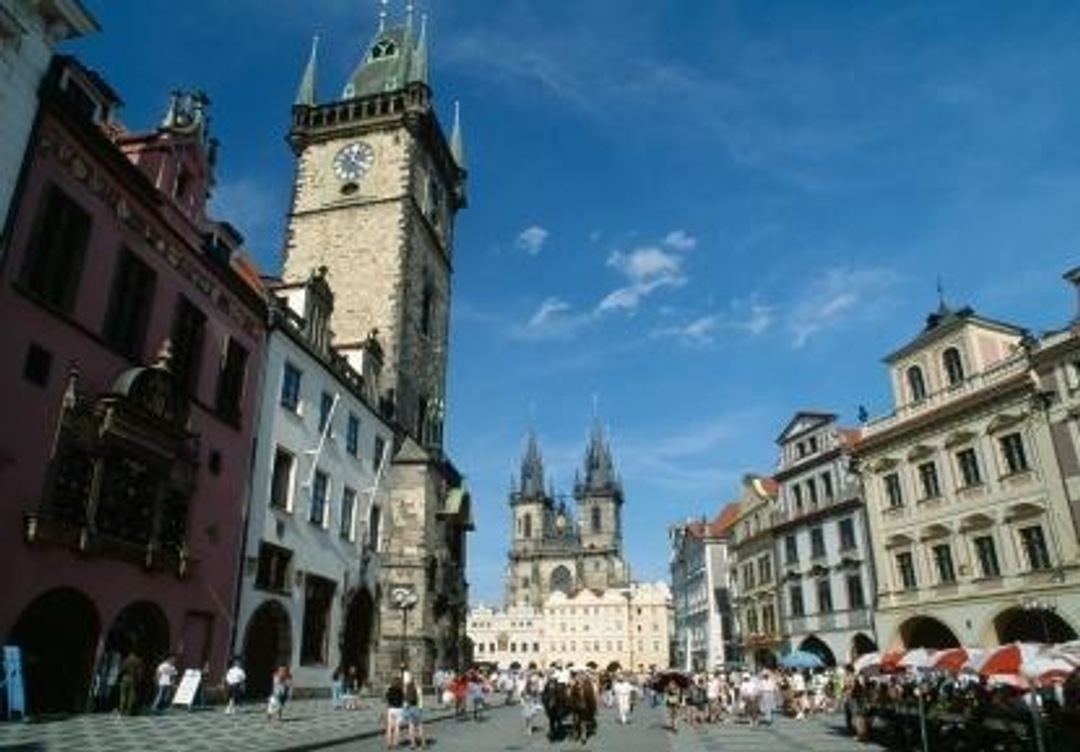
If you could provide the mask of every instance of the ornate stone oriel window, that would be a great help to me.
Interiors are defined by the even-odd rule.
[[[186,538],[189,505],[194,492],[199,438],[187,430],[188,399],[171,374],[168,347],[153,365],[125,370],[108,393],[93,398],[78,391],[78,374],[70,375],[57,430],[55,446],[39,511],[26,517],[25,537],[29,543],[52,543],[78,549],[86,554],[127,560],[151,568],[166,567],[183,577],[189,565]]]

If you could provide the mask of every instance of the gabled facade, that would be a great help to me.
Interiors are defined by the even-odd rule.
[[[781,457],[774,478],[778,486],[777,508],[773,522],[782,629],[787,651],[797,649],[818,654],[826,665],[846,665],[859,655],[875,648],[872,617],[874,587],[873,555],[869,540],[858,478],[850,466],[852,449],[859,432],[839,426],[834,413],[798,412],[777,439]]]
[[[730,663],[740,663],[742,652],[732,589],[734,574],[730,546],[733,525],[739,514],[739,503],[733,502],[723,506],[712,521],[691,521],[669,527],[670,560],[674,616],[672,651],[672,665],[685,669],[708,670]]]
[[[289,140],[296,158],[296,175],[285,243],[282,277],[288,283],[305,281],[311,270],[324,267],[337,301],[331,322],[340,351],[348,353],[376,335],[385,352],[379,399],[399,427],[388,472],[390,502],[385,515],[385,533],[377,608],[382,627],[373,673],[379,684],[400,672],[403,661],[417,676],[428,677],[438,668],[457,668],[463,661],[468,590],[465,578],[466,534],[472,527],[469,496],[443,445],[455,216],[466,205],[464,151],[456,114],[452,133],[447,138],[436,114],[427,71],[427,38],[424,28],[415,28],[411,5],[405,18],[395,22],[380,14],[379,25],[355,70],[336,95],[321,101],[317,94],[315,49],[303,74],[292,113]]]
[[[291,666],[295,691],[319,691],[327,685],[328,673],[336,667],[354,668],[365,681],[371,676],[378,630],[378,565],[384,531],[381,523],[389,498],[385,479],[396,428],[375,407],[382,350],[373,338],[349,360],[334,348],[329,323],[335,300],[321,270],[315,270],[303,284],[272,284],[266,356],[259,412],[259,439],[253,467],[235,653],[243,656],[250,691],[257,696],[269,694],[272,671],[279,665]]]
[[[0,569],[5,572],[4,598],[0,598],[0,635],[23,650],[30,713],[112,706],[121,657],[132,650],[150,664],[176,652],[180,668],[204,668],[220,676],[229,654],[249,472],[265,305],[235,231],[205,215],[215,153],[207,131],[206,100],[197,91],[176,94],[159,128],[132,134],[113,118],[117,98],[99,77],[70,58],[58,57],[46,78],[0,270],[0,350],[6,354],[0,376],[5,402],[0,435]]]
[[[894,395],[894,411],[866,423],[857,449],[878,581],[876,608],[877,632],[882,648],[926,646],[993,645],[1014,640],[1058,641],[1077,637],[1077,542],[1073,518],[1050,434],[1037,367],[1033,370],[1032,349],[1038,345],[1022,329],[977,315],[971,308],[953,310],[942,304],[916,338],[886,358]],[[1057,372],[1062,368],[1048,355],[1047,370]],[[1069,439],[1068,429],[1057,429],[1060,439]]]
[[[773,666],[783,645],[783,637],[781,628],[775,539],[772,525],[776,515],[778,487],[776,481],[769,477],[747,475],[743,480],[743,486],[739,501],[739,512],[734,522],[732,538],[735,602],[739,620],[743,663],[755,667]]]

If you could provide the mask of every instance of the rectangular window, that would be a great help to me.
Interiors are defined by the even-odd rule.
[[[762,615],[763,619],[763,631],[767,634],[776,634],[776,625],[775,610],[773,606],[768,604],[763,607]]]
[[[207,316],[185,296],[179,295],[171,329],[170,337],[172,346],[172,371],[181,389],[188,395],[197,395],[199,372],[202,360],[202,350]]]
[[[91,217],[82,207],[54,185],[45,192],[35,222],[34,234],[26,251],[20,279],[23,286],[46,305],[68,314],[74,305],[90,235]]]
[[[806,481],[807,495],[811,507],[817,507],[819,501],[817,485],[814,478],[811,478]]]
[[[956,577],[951,554],[951,547],[947,544],[939,544],[932,547],[932,554],[939,584],[947,584],[956,582]]]
[[[344,487],[342,497],[339,531],[339,536],[344,540],[351,541],[355,539],[354,527],[356,506],[356,491],[349,487]]]
[[[785,561],[789,564],[794,564],[798,562],[798,553],[797,538],[793,533],[785,537]]]
[[[330,632],[330,619],[336,585],[333,581],[307,573],[304,579],[304,607],[300,651],[300,661],[302,665],[325,665],[327,661]]]
[[[1022,438],[1019,433],[1011,433],[1000,438],[999,442],[1007,473],[1012,474],[1028,471],[1029,467]]]
[[[974,542],[976,554],[979,564],[979,571],[981,576],[987,578],[996,578],[1000,576],[1000,568],[993,537],[989,535],[975,537]]]
[[[761,584],[772,583],[771,560],[767,555],[758,560],[758,579]]]
[[[294,456],[279,446],[275,451],[272,472],[270,495],[270,507],[287,511],[291,509],[291,491],[293,478]]]
[[[372,504],[369,515],[368,538],[367,544],[370,550],[377,552],[380,550],[380,535],[381,513],[381,507]]]
[[[37,386],[44,387],[48,383],[53,357],[51,352],[35,343],[29,343],[23,366],[23,378]]]
[[[235,424],[240,421],[248,354],[247,350],[234,339],[230,337],[227,343],[219,375],[217,392],[215,402],[216,412],[224,419]]]
[[[756,585],[755,580],[755,571],[752,564],[747,564],[744,568],[743,574],[744,586],[747,590],[753,589]]]
[[[824,472],[820,477],[823,495],[826,501],[830,501],[834,500],[834,490],[831,472]]]
[[[353,413],[350,413],[347,420],[346,441],[346,450],[348,454],[354,457],[358,455],[359,438],[360,420],[358,416]]]
[[[126,248],[122,248],[118,257],[116,269],[113,277],[109,303],[102,337],[114,351],[134,361],[141,361],[147,323],[150,318],[156,282],[156,273],[143,260]]]
[[[854,523],[853,518],[843,518],[838,523],[838,531],[841,551],[850,551],[856,548],[856,541]]]
[[[331,420],[334,407],[335,400],[334,396],[326,392],[322,392],[320,399],[318,429],[320,434],[327,430]],[[332,437],[332,429],[326,434]]]
[[[311,490],[311,504],[309,517],[309,521],[320,526],[325,526],[327,501],[329,493],[329,477],[322,471],[316,470],[313,480]]]
[[[1043,531],[1041,526],[1036,525],[1020,529],[1021,542],[1027,559],[1028,564],[1031,570],[1045,570],[1051,567],[1050,558]]]
[[[824,533],[822,527],[816,527],[811,529],[811,554],[812,558],[822,558],[826,556]]]
[[[287,592],[290,575],[290,565],[292,552],[287,549],[263,542],[259,546],[255,583],[255,588],[281,593]]]
[[[372,466],[372,470],[377,473],[383,461],[383,457],[386,449],[386,442],[382,437],[376,436],[374,443],[374,448]]]
[[[906,590],[918,588],[913,556],[910,552],[901,552],[896,555],[896,562],[898,574],[902,588]]]
[[[819,613],[825,614],[832,613],[834,609],[831,590],[831,583],[827,578],[817,581],[816,587]]]
[[[302,373],[298,368],[291,363],[286,362],[284,366],[282,384],[280,398],[280,404],[284,407],[294,412],[298,412],[300,400]]]
[[[789,589],[789,599],[791,614],[795,617],[802,617],[805,613],[805,608],[804,604],[802,587],[800,583],[799,585],[792,585]]]
[[[849,609],[854,610],[866,608],[866,604],[861,575],[857,574],[852,574],[847,576],[846,583],[847,596]]]
[[[803,490],[801,485],[795,484],[793,487],[793,493],[796,512],[800,514],[803,510],[804,505],[803,496]]]
[[[887,504],[889,508],[895,509],[903,506],[903,498],[899,474],[894,472],[884,476],[883,479],[884,490]]]
[[[961,484],[961,488],[966,488],[978,485],[982,482],[977,456],[973,448],[967,448],[956,452],[956,460],[960,474]]]
[[[935,462],[931,461],[920,464],[917,468],[923,499],[933,499],[941,497],[941,493],[937,470]]]

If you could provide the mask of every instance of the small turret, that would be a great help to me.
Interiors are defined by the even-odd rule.
[[[311,50],[308,62],[303,73],[294,104],[298,106],[314,106],[316,103],[316,62],[319,37],[316,34],[313,38]]]

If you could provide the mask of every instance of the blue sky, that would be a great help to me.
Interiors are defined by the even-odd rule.
[[[458,2],[426,1],[436,105],[445,124],[460,100],[468,160],[470,206],[458,216],[447,442],[473,493],[478,528],[470,540],[469,575],[474,601],[500,602],[509,534],[507,493],[527,429],[536,430],[555,491],[569,492],[595,409],[608,430],[626,493],[626,550],[636,579],[666,579],[666,527],[674,521],[713,513],[736,493],[744,472],[768,472],[776,462],[775,438],[797,409],[829,410],[853,425],[859,404],[876,416],[891,409],[882,357],[915,335],[936,303],[939,278],[949,303],[1039,331],[1060,327],[1074,315],[1077,302],[1060,275],[1080,261],[1080,6],[1070,2],[869,3],[640,0]],[[212,132],[221,140],[215,215],[235,223],[265,271],[276,272],[294,165],[283,136],[312,35],[320,34],[319,101],[334,99],[375,31],[376,0],[253,0],[115,3],[85,0],[104,31],[69,47],[106,77],[126,102],[122,119],[133,129],[157,123],[171,88],[201,86],[211,95]],[[390,2],[392,17],[402,17],[404,2]]]

